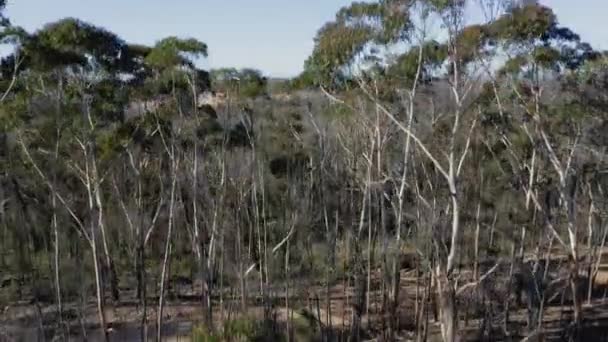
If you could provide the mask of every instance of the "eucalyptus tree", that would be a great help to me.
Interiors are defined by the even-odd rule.
[[[59,191],[57,173],[47,173],[36,167],[37,172],[48,186],[54,204],[57,198],[70,214],[80,228],[81,236],[85,237],[93,253],[100,320],[105,331],[103,284],[97,250],[99,242],[103,246],[105,266],[115,280],[115,274],[105,230],[100,181],[94,143],[95,122],[104,120],[93,116],[92,108],[97,102],[94,96],[85,93],[88,86],[99,84],[99,74],[115,66],[123,43],[113,34],[75,19],[66,19],[48,25],[31,34],[15,27],[9,32],[15,45],[13,54],[4,60],[13,63],[18,74],[19,93],[10,98],[14,104],[25,98],[27,114],[22,116],[18,136],[28,161],[37,165],[43,161],[35,159],[27,145],[37,144],[39,149],[49,142],[48,150],[53,151],[54,159],[57,164],[59,154],[80,145],[83,159],[65,160],[67,168],[86,170],[82,173],[75,172],[72,176],[81,181],[88,195],[89,214],[74,212],[71,198],[65,201]],[[61,302],[59,279],[59,237],[58,227],[55,216],[53,222],[55,241],[55,278],[58,302]],[[117,293],[116,282],[111,280],[113,293]],[[40,115],[43,111],[50,112],[49,116]],[[101,242],[97,236],[101,232]],[[35,156],[41,159],[47,157]]]
[[[546,108],[538,102],[534,105],[534,96],[525,97],[535,93],[555,75],[565,74],[580,67],[587,60],[595,58],[597,53],[568,28],[559,26],[554,14],[548,8],[537,5],[509,7],[498,1],[482,2],[483,8],[492,18],[486,23],[469,25],[464,21],[466,1],[431,0],[417,3],[417,7],[413,7],[413,2],[381,1],[370,3],[355,3],[340,10],[335,19],[320,30],[315,41],[315,49],[306,63],[302,79],[312,79],[323,88],[355,85],[396,125],[406,138],[403,165],[407,165],[409,139],[445,182],[451,229],[434,237],[436,268],[433,272],[438,288],[443,340],[453,340],[457,337],[458,311],[455,298],[470,285],[457,289],[456,270],[458,261],[462,256],[462,235],[469,209],[466,205],[472,194],[460,185],[468,181],[462,171],[469,170],[465,162],[472,149],[478,150],[477,121],[482,120],[486,128],[489,123],[487,113],[483,113],[483,96],[479,97],[482,82],[489,76],[489,90],[508,88],[516,102],[520,101],[518,112]],[[418,28],[410,17],[413,12],[439,20],[448,39],[437,41],[426,38],[414,41],[414,34]],[[549,144],[550,139],[543,138],[542,125],[537,123],[538,138],[530,137],[532,145],[538,147],[537,142],[544,142],[545,149],[535,151],[539,155],[549,153],[546,160],[554,167],[565,188],[566,173],[561,166],[570,165],[549,151],[560,151]],[[376,51],[388,48],[398,42],[406,43],[408,50],[384,67],[367,63],[371,57],[377,57]],[[431,119],[431,137],[424,136],[423,124],[418,123],[419,116],[412,120],[419,105],[431,100],[430,112],[444,111]],[[405,121],[391,102],[397,89],[409,88],[406,106],[407,115]],[[503,93],[495,92],[496,103],[504,108],[507,99],[501,99]],[[417,85],[431,90],[430,94],[417,95]],[[490,274],[476,275],[475,287]],[[398,198],[402,198],[406,180],[403,175]],[[569,250],[574,254],[576,237],[571,237]],[[448,89],[444,96],[438,94],[442,83]],[[506,60],[503,68],[494,67],[500,60]],[[528,78],[532,83],[522,86],[520,81]],[[530,202],[530,189],[526,194],[526,203]],[[441,148],[446,155],[447,165],[443,160]],[[537,163],[527,169],[539,168]],[[512,120],[510,115],[500,120]],[[403,212],[399,211],[395,216],[402,217]],[[539,117],[529,113],[528,118]],[[337,97],[327,93],[334,101]],[[404,207],[402,202],[394,208]],[[505,109],[499,108],[502,117]]]
[[[195,64],[199,58],[206,57],[208,52],[206,44],[193,38],[184,39],[172,36],[160,40],[149,50],[144,59],[144,63],[153,71],[153,75],[149,80],[161,93],[164,92],[172,96],[176,96],[176,92],[179,87],[186,90],[187,81],[187,75],[197,71]],[[202,77],[199,81],[205,81]]]
[[[111,132],[123,119],[122,113],[129,95],[126,87],[139,84],[150,75],[193,63],[183,54],[190,53],[206,53],[206,45],[192,40],[166,39],[153,48],[129,45],[111,32],[76,19],[69,18],[48,24],[32,34],[15,26],[3,31],[3,42],[13,43],[14,53],[3,59],[3,66],[12,67],[15,76],[10,86],[16,90],[9,96],[7,90],[3,97],[12,107],[20,104],[28,110],[24,112],[14,111],[5,114],[16,115],[21,124],[14,125],[28,162],[39,165],[48,157],[37,152],[41,148],[55,152],[55,164],[59,161],[58,155],[72,152],[71,157],[62,160],[69,175],[81,183],[82,188],[70,195],[63,193],[60,183],[68,181],[40,167],[37,172],[48,186],[53,202],[57,198],[68,211],[79,227],[87,226],[86,231],[81,231],[93,253],[100,320],[105,331],[104,302],[104,279],[109,279],[113,297],[118,300],[118,281],[107,230],[105,211],[109,209],[105,192],[110,187],[105,174],[110,171],[114,159]],[[78,197],[80,190],[85,190],[88,212],[79,212]],[[56,262],[59,249],[58,231],[55,231]],[[60,302],[59,280],[57,275],[58,298]],[[50,116],[40,115],[44,112],[50,112]],[[102,268],[98,260],[104,260]],[[80,155],[72,153],[80,150]]]
[[[201,157],[205,147],[200,145],[199,140],[212,131],[207,131],[203,128],[206,121],[199,116],[198,94],[209,87],[208,75],[195,67],[197,59],[207,56],[207,45],[193,38],[183,39],[176,37],[168,37],[157,42],[145,57],[144,62],[153,72],[152,76],[144,82],[156,89],[157,93],[166,93],[171,96],[173,107],[169,119],[170,130],[167,136],[161,135],[165,151],[171,166],[171,178],[169,206],[169,218],[160,285],[159,309],[157,315],[157,339],[161,338],[167,263],[169,262],[173,233],[175,204],[177,199],[176,188],[182,189],[182,202],[187,216],[186,220],[191,226],[191,246],[197,262],[202,287],[201,302],[206,324],[211,328],[212,320],[210,263],[206,262],[212,258],[211,253],[207,254],[207,243],[205,237],[211,235],[215,232],[202,232],[202,222],[208,221],[200,216],[203,211],[199,209],[201,183],[202,167],[205,159]],[[188,188],[185,184],[176,184],[188,179],[192,182]],[[190,167],[187,173],[182,171],[188,163]]]
[[[360,64],[365,64],[371,53],[376,52],[378,46],[407,42],[412,25],[410,18],[410,10],[416,2],[409,0],[383,0],[374,2],[356,2],[339,10],[334,20],[324,25],[317,33],[314,50],[305,63],[303,76],[312,75],[314,82],[321,85],[335,87],[343,87],[347,85]]]
[[[400,77],[412,87],[407,97],[409,122],[404,124],[387,106],[383,105],[366,82],[359,82],[361,90],[375,103],[377,110],[390,119],[404,133],[405,139],[404,169],[399,189],[399,197],[403,198],[407,174],[408,147],[411,139],[433,166],[444,177],[449,189],[451,204],[452,227],[450,235],[450,241],[438,249],[438,264],[435,276],[437,280],[440,301],[442,334],[445,341],[453,341],[457,333],[456,321],[458,316],[456,311],[454,269],[459,249],[461,229],[460,210],[461,196],[457,186],[459,176],[468,151],[470,138],[465,138],[466,144],[458,148],[457,136],[461,136],[463,130],[461,121],[465,111],[465,101],[473,84],[463,69],[467,59],[460,49],[463,44],[460,40],[463,23],[464,2],[453,2],[429,1],[423,9],[424,16],[430,10],[440,17],[448,35],[448,42],[444,45],[426,41],[426,36],[420,39],[409,54],[404,55],[401,60],[401,70],[394,66],[392,71],[405,71]],[[351,68],[364,53],[367,48],[380,45],[386,47],[399,42],[411,43],[413,39],[414,25],[410,18],[413,8],[414,2],[381,1],[376,3],[357,3],[340,11],[336,18],[336,22],[329,24],[320,31],[313,54],[308,61],[307,69],[313,64],[321,84],[329,82],[337,77],[356,76]],[[451,139],[447,140],[448,158],[447,168],[440,160],[413,132],[412,125],[414,114],[417,86],[422,77],[430,77],[430,71],[446,62],[448,72],[445,76],[453,95],[453,105]],[[399,285],[399,281],[393,281],[392,313],[396,305]],[[332,34],[343,36],[342,40],[332,40]],[[393,271],[393,278],[399,278],[398,269]],[[401,228],[399,225],[396,236],[399,241]],[[472,131],[476,120],[470,120]],[[399,209],[396,215],[403,215],[403,209]],[[340,31],[349,31],[352,36]],[[440,247],[444,241],[437,241]],[[399,203],[399,207],[403,208],[403,203]],[[446,255],[440,252],[446,249]]]
[[[575,33],[559,24],[554,13],[549,8],[538,5],[513,8],[482,28],[491,42],[501,47],[507,57],[504,67],[490,77],[496,108],[504,124],[499,124],[503,141],[510,144],[519,135],[525,139],[523,150],[513,152],[512,147],[507,146],[513,156],[520,160],[513,160],[520,170],[513,173],[525,172],[526,207],[537,211],[543,218],[543,225],[554,239],[567,251],[571,258],[571,287],[574,306],[574,323],[579,328],[582,316],[578,278],[580,270],[579,243],[576,214],[580,202],[574,194],[582,188],[573,181],[582,176],[580,168],[583,161],[580,152],[581,126],[589,113],[581,107],[565,115],[556,114],[567,108],[576,109],[565,102],[551,97],[553,85],[559,86],[561,78],[573,73],[588,61],[597,58],[597,53]],[[542,205],[537,197],[539,190],[547,192],[546,186],[558,191],[564,215],[567,219],[566,229],[562,230],[560,222],[550,213],[556,209]],[[551,179],[557,177],[557,184],[545,183],[545,189],[541,188],[540,178]],[[572,127],[565,130],[547,129],[552,126]],[[514,107],[509,106],[506,95],[515,101]],[[562,231],[567,232],[567,240],[562,239]],[[554,172],[553,176],[544,171],[548,168]]]
[[[241,69],[231,68],[222,68],[220,69],[215,69],[210,71],[212,85],[214,90],[223,92],[231,96],[250,98],[255,98],[266,94],[267,79],[259,70],[248,68]]]

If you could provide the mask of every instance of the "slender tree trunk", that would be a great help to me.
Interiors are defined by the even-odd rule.
[[[88,179],[86,181],[93,200],[97,215],[98,220],[97,225],[101,234],[101,240],[104,252],[105,265],[109,275],[110,288],[114,301],[119,301],[118,281],[114,263],[111,257],[107,241],[107,237],[104,219],[104,209],[101,196],[101,180],[98,170],[96,154],[97,147],[96,146],[94,134],[96,128],[90,110],[90,104],[87,100],[86,105],[86,117],[89,123],[90,130],[89,132],[90,138],[85,150],[85,157],[88,164],[87,175]]]
[[[570,285],[572,293],[573,302],[574,316],[573,322],[575,326],[575,335],[577,335],[580,330],[582,322],[582,306],[581,299],[579,293],[579,264],[578,260],[574,259],[571,262],[571,266]]]
[[[595,265],[593,266],[593,270],[592,274],[591,279],[595,278],[599,270],[599,268],[601,264],[604,253],[604,249],[606,244],[608,232],[608,224],[606,224],[603,229],[603,233],[600,248],[599,246],[599,251],[595,261]]]
[[[369,323],[369,312],[371,304],[370,300],[371,292],[372,265],[373,252],[372,249],[372,214],[372,197],[371,192],[368,198],[369,213],[368,218],[367,257],[367,274],[366,291],[366,295],[365,314],[368,319],[368,325]]]
[[[513,280],[514,270],[516,259],[516,245],[513,241],[511,249],[510,267],[509,271],[508,284],[506,288],[506,292],[507,294],[505,299],[504,308],[504,318],[505,316],[503,330],[508,337],[509,333],[509,325],[510,303],[510,293],[512,288]],[[519,298],[520,294],[516,293],[517,298]]]
[[[138,290],[140,297],[139,297],[142,307],[142,315],[140,325],[140,333],[141,341],[148,341],[147,314],[147,279],[145,267],[145,251],[144,240],[143,235],[140,239],[140,244],[138,247],[137,255],[138,273],[138,278],[139,286]]]
[[[109,342],[109,338],[108,331],[106,325],[105,300],[104,296],[103,284],[101,282],[101,276],[102,278],[100,267],[99,260],[94,233],[95,228],[93,228],[92,233],[93,239],[91,248],[92,248],[93,261],[94,265],[95,279],[96,288],[97,306],[99,320],[100,324],[103,334],[105,342]]]
[[[494,233],[498,217],[498,213],[495,213],[494,217],[493,222],[490,229],[489,241],[488,248],[492,250],[494,249]]]
[[[57,307],[60,331],[64,338],[65,328],[63,318],[63,306],[61,286],[60,275],[60,243],[59,230],[57,218],[57,199],[55,193],[51,193],[52,198],[51,202],[52,208],[52,224],[54,239],[54,272]],[[59,143],[60,131],[57,130],[54,158],[54,162],[57,164],[59,152]],[[57,172],[55,172],[53,178],[54,185],[57,181]]]
[[[360,341],[361,322],[366,303],[366,292],[367,288],[365,280],[365,270],[364,261],[361,256],[361,247],[360,238],[364,228],[366,209],[369,203],[368,198],[370,196],[371,170],[372,165],[370,161],[368,165],[367,173],[361,206],[359,221],[359,225],[355,234],[351,235],[353,252],[351,256],[352,257],[351,266],[353,270],[354,296],[352,304],[351,323],[351,328],[349,341]],[[374,151],[375,139],[370,150]],[[366,215],[371,215],[371,212]]]
[[[193,182],[193,191],[192,206],[193,208],[192,219],[194,230],[193,243],[193,247],[197,261],[199,275],[201,282],[201,304],[204,320],[208,329],[213,330],[213,324],[211,315],[210,296],[209,271],[208,266],[204,259],[205,253],[204,243],[202,240],[198,220],[198,144],[195,137],[192,174]]]
[[[220,247],[219,266],[219,275],[220,277],[219,282],[220,296],[219,300],[220,308],[220,319],[223,323],[226,317],[225,315],[224,298],[224,274],[225,252],[225,235],[223,229],[220,234],[220,241],[221,249]]]
[[[214,277],[215,261],[217,239],[218,221],[219,210],[223,206],[225,193],[226,192],[225,185],[225,147],[222,147],[221,171],[220,186],[221,192],[218,200],[215,202],[214,207],[213,218],[207,256],[207,277],[204,279],[205,283],[206,298],[207,302],[206,307],[208,311],[207,314],[209,322],[213,328],[213,308],[212,293]],[[223,270],[223,251],[220,262],[222,265],[222,270],[220,270],[220,277]],[[220,287],[220,296],[222,296],[223,290],[223,278]],[[221,245],[222,252],[224,247],[223,240],[223,234],[222,232]],[[223,313],[223,297],[220,297],[220,301],[222,306],[221,310]]]
[[[286,328],[287,340],[289,342],[292,340],[292,323],[291,319],[289,299],[290,289],[290,269],[289,265],[290,259],[290,244],[288,239],[286,244],[285,259],[285,300],[286,318],[286,322],[287,330]]]
[[[97,307],[99,323],[103,333],[104,339],[107,342],[109,338],[106,324],[105,307],[105,296],[97,246],[97,224],[102,221],[100,214],[96,209],[93,198],[92,179],[89,164],[90,160],[87,147],[82,147],[85,154],[85,167],[86,171],[82,180],[86,187],[88,207],[90,215],[89,221],[86,225],[78,217],[56,190],[54,186],[32,157],[22,138],[18,135],[18,142],[21,146],[27,158],[43,181],[46,183],[53,196],[58,199],[70,214],[77,226],[81,235],[84,236],[91,249],[94,269]]]
[[[479,246],[480,224],[480,218],[481,204],[479,203],[477,207],[476,220],[476,225],[474,241],[474,258],[473,273],[475,281],[479,280]]]
[[[442,336],[444,342],[456,342],[457,334],[458,329],[457,322],[458,317],[456,307],[456,298],[454,285],[447,275],[440,269],[437,272],[437,287],[440,309],[440,321]]]
[[[238,212],[240,212],[240,207],[237,211],[236,223],[237,229],[237,236],[236,243],[238,266],[238,271],[241,309],[243,314],[247,315],[247,302],[245,273],[243,257],[242,244],[243,243],[242,238],[240,216],[239,218]]]
[[[54,275],[56,295],[57,307],[57,314],[58,314],[60,330],[61,330],[63,335],[64,328],[63,315],[63,305],[61,292],[60,269],[60,241],[58,224],[57,220],[56,205],[56,199],[55,194],[52,194],[52,209],[53,213],[52,217],[52,221],[54,240]]]
[[[166,280],[168,263],[171,251],[171,243],[174,220],[174,209],[177,174],[178,163],[175,159],[175,152],[172,146],[171,158],[172,180],[169,208],[168,226],[165,245],[164,256],[162,267],[160,283],[160,289],[157,319],[157,341],[162,341],[162,336],[164,301]]]
[[[593,246],[593,217],[595,209],[595,205],[593,197],[590,189],[590,205],[588,215],[588,223],[587,225],[588,229],[587,246],[588,250],[587,261],[588,266],[587,267],[588,270],[587,275],[588,279],[587,300],[587,304],[590,305],[591,304],[593,285],[594,283],[593,266],[594,261],[593,258],[595,254]]]
[[[362,316],[364,312],[364,307],[366,304],[366,289],[367,289],[365,281],[365,267],[361,258],[361,250],[358,242],[354,242],[354,249],[352,266],[354,273],[353,279],[354,295],[352,304],[351,327],[349,342],[356,342],[360,341],[361,326]]]
[[[100,262],[100,257],[98,252],[97,231],[100,228],[98,223],[102,222],[102,217],[98,207],[96,207],[94,200],[94,190],[92,188],[91,174],[87,174],[86,184],[87,184],[89,207],[91,213],[90,226],[91,246],[94,265],[96,283],[97,303],[101,328],[103,331],[104,340],[108,342],[109,340],[108,330],[106,325],[105,300],[105,293],[103,281],[103,277]],[[87,164],[89,161],[87,156],[87,158]]]
[[[79,289],[79,293],[77,306],[78,314],[78,319],[81,331],[81,334],[83,341],[87,341],[87,329],[84,316],[85,316],[87,302],[88,298],[88,294],[85,288],[85,282],[83,281],[84,267],[84,263],[80,262],[77,262],[77,265],[74,266],[78,268],[78,273],[77,278],[80,284]],[[77,256],[81,256],[80,250],[77,246],[78,249]]]

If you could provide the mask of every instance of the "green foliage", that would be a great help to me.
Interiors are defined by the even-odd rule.
[[[457,53],[461,63],[465,64],[475,59],[479,55],[483,53],[483,47],[485,46],[487,37],[486,28],[481,25],[472,25],[464,28],[457,37],[456,40]]]
[[[237,319],[230,320],[224,323],[221,332],[210,332],[205,326],[198,326],[194,328],[192,335],[193,342],[212,342],[227,341],[244,342],[262,340],[266,337],[268,337],[268,333],[265,331],[263,323],[249,318],[239,318]]]
[[[6,5],[6,0],[0,0],[0,23],[2,26],[9,25],[8,18],[5,17],[3,12],[4,12]]]
[[[550,8],[539,5],[516,7],[511,10],[484,28],[488,40],[494,43],[500,42],[512,54],[511,61],[516,62],[522,67],[528,64],[534,64],[548,70],[559,71],[563,69],[576,69],[587,60],[595,58],[596,54],[588,44],[581,41],[580,37],[568,28],[559,26],[556,16]],[[514,73],[517,66],[513,63],[505,68],[505,72]]]
[[[503,74],[515,74],[519,73],[526,64],[527,62],[526,58],[523,56],[516,56],[506,61],[505,65],[502,67],[501,72]]]
[[[245,97],[248,97],[252,98],[257,97],[266,93],[267,80],[260,71],[252,69],[242,69],[240,72],[240,94]]]
[[[549,69],[555,66],[556,62],[558,61],[560,56],[558,51],[550,47],[540,46],[535,49],[532,53],[532,57],[535,63],[544,68]]]
[[[2,29],[0,33],[0,45],[19,45],[25,40],[29,38],[29,34],[23,28],[15,26],[9,26]]]
[[[383,9],[381,4],[377,2],[373,3],[365,2],[353,2],[352,4],[346,7],[341,8],[336,15],[337,20],[343,22],[350,22],[360,20],[362,21],[366,19],[375,19],[377,20],[381,18],[383,14]]]
[[[146,63],[156,70],[163,70],[181,66],[192,66],[194,59],[207,56],[207,45],[204,43],[192,38],[188,39],[182,39],[175,37],[168,37],[156,43],[156,44],[145,58]]]
[[[147,77],[151,75],[144,64],[146,56],[151,52],[152,48],[143,45],[133,44],[128,44],[123,46],[119,63],[119,70],[122,72],[131,76],[130,83],[134,85],[142,82]]]
[[[427,0],[427,3],[436,11],[440,13],[448,13],[462,10],[466,4],[465,0]]]
[[[308,89],[312,88],[316,85],[316,81],[317,77],[314,72],[314,71],[309,68],[307,68],[293,79],[289,81],[289,89],[294,90]]]
[[[229,340],[237,339],[241,339],[249,341],[253,340],[256,336],[259,331],[259,324],[255,322],[250,319],[235,319],[227,322],[224,326],[224,337]]]
[[[399,56],[386,70],[386,80],[391,87],[409,87],[413,82],[418,71],[419,61],[421,64],[419,79],[423,82],[431,80],[435,71],[440,67],[447,57],[447,46],[434,41],[428,41],[422,48],[418,46],[411,47],[406,53]]]
[[[342,25],[338,23],[330,23],[323,27],[319,32],[315,41],[315,48],[312,55],[305,63],[305,70],[313,75],[318,83],[328,85],[335,84],[339,84],[341,77],[349,73],[342,68],[348,68],[348,64],[355,58],[357,54],[361,53],[370,40],[372,31],[366,27],[351,27]]]
[[[519,44],[522,42],[530,43],[540,39],[547,39],[551,31],[557,27],[557,20],[555,15],[550,8],[542,6],[526,6],[524,7],[516,7],[509,12],[502,16],[488,27],[492,36],[503,41],[513,44]]]
[[[75,64],[85,66],[109,69],[117,68],[119,57],[124,45],[123,41],[114,34],[104,29],[73,18],[68,18],[46,25],[29,38],[23,47],[25,55],[31,58],[33,65],[46,69]]]
[[[345,86],[344,82],[351,74],[351,68],[359,62],[358,57],[369,57],[371,50],[367,49],[374,45],[385,45],[400,42],[407,40],[411,24],[409,16],[409,9],[412,4],[409,0],[383,0],[376,2],[369,3],[363,2],[356,2],[339,10],[334,21],[327,23],[319,30],[315,39],[315,47],[312,54],[305,63],[304,79],[308,83],[308,79],[312,77],[316,83],[328,86]]]
[[[192,334],[192,341],[195,342],[219,342],[223,341],[221,337],[214,334],[209,331],[206,327],[201,325],[194,328]]]
[[[254,69],[246,68],[238,70],[234,68],[222,68],[220,69],[211,70],[210,75],[212,86],[214,90],[219,91],[240,97],[253,98],[263,95],[267,93],[267,78],[263,76],[262,72]]]
[[[128,137],[118,135],[111,131],[107,131],[102,133],[98,138],[97,148],[99,153],[98,158],[102,161],[107,161],[115,158],[118,154],[122,152],[124,146],[128,145]]]
[[[27,105],[25,96],[18,96],[12,101],[8,103],[4,104],[0,106],[0,126],[3,130],[7,132],[17,128],[21,126],[26,118],[25,115],[25,110]]]
[[[586,61],[581,67],[576,74],[576,81],[582,84],[589,84],[596,85],[603,89],[608,88],[608,54],[605,54],[594,59]]]

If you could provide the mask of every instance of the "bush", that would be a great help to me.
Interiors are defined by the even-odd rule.
[[[245,342],[248,341],[259,341],[264,340],[268,335],[263,323],[246,318],[240,318],[225,322],[221,332],[211,332],[204,326],[199,326],[194,328],[192,338],[194,342],[239,341]]]

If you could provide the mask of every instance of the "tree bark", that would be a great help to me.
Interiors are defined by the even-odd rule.
[[[174,160],[176,159],[174,147],[172,145],[170,158],[171,160],[171,173],[172,171],[171,180],[172,181],[169,208],[168,226],[165,244],[160,283],[160,289],[157,319],[157,341],[162,341],[164,298],[168,264],[171,252],[171,244],[174,221],[175,193],[176,189],[178,161]]]
[[[440,309],[440,321],[442,337],[444,342],[453,342],[457,341],[457,331],[458,333],[457,319],[458,319],[455,300],[456,301],[455,289],[453,283],[444,272],[438,269],[437,276],[437,287]]]

